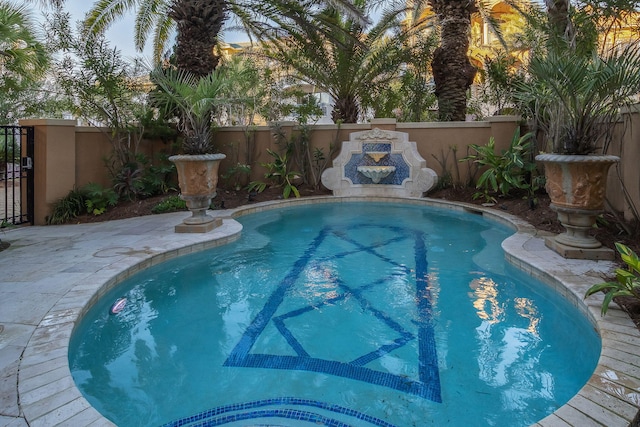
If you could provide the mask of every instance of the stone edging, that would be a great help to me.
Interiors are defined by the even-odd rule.
[[[238,238],[242,227],[232,219],[247,214],[288,206],[333,202],[373,201],[409,203],[477,213],[517,229],[515,233],[502,243],[508,261],[550,285],[574,303],[592,321],[602,337],[602,351],[597,368],[588,382],[575,397],[548,417],[538,422],[535,426],[627,426],[634,417],[640,402],[640,333],[628,316],[612,306],[605,318],[600,316],[600,304],[603,297],[595,296],[583,302],[584,291],[592,284],[602,281],[602,268],[611,270],[612,263],[568,262],[546,248],[534,227],[511,215],[473,205],[428,199],[410,198],[311,197],[300,199],[261,203],[226,211],[213,211],[214,215],[224,218],[223,226],[203,236],[194,236],[189,244],[179,240],[165,244],[165,250],[140,253],[138,257],[120,258],[108,261],[92,278],[93,284],[77,285],[56,303],[40,323],[26,346],[19,368],[18,392],[21,412],[30,426],[75,425],[113,425],[90,405],[75,386],[68,365],[68,352],[69,340],[76,323],[96,299],[126,278],[142,269],[174,257],[227,243]],[[598,265],[599,269],[589,268]]]

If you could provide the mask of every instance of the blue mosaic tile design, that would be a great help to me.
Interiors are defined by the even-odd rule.
[[[391,388],[441,403],[440,383],[432,319],[431,295],[429,289],[427,255],[424,233],[417,230],[407,234],[406,230],[389,225],[381,228],[389,230],[392,237],[374,244],[362,243],[351,237],[350,230],[368,226],[362,225],[348,229],[326,228],[318,234],[303,255],[299,257],[244,333],[223,365],[230,367],[246,367],[267,369],[300,370],[329,374]],[[370,288],[384,283],[384,277],[356,287],[335,277],[335,283],[343,292],[319,303],[310,304],[285,313],[277,313],[286,297],[298,287],[304,288],[303,272],[309,264],[328,262],[354,253],[379,258],[378,262],[382,261],[415,276],[416,313],[415,330],[409,331],[402,327],[400,322],[394,321],[392,313],[386,313],[374,308],[375,304],[367,300],[366,291]],[[364,314],[374,317],[385,325],[396,337],[388,336],[390,343],[362,354],[351,360],[330,360],[313,355],[285,324],[285,320],[294,324],[300,316],[323,305],[331,304],[347,296],[356,299]],[[418,379],[413,379],[370,368],[365,365],[417,339],[418,346]],[[260,336],[271,321],[295,353],[295,355],[284,355],[257,353],[252,351]],[[405,265],[400,265],[377,250],[393,242],[413,243],[415,258],[415,269],[410,269]],[[323,257],[317,254],[319,248],[328,236],[348,242],[355,249]]]
[[[344,166],[344,171],[345,177],[349,178],[353,184],[373,184],[372,180],[357,171],[357,166],[395,166],[395,172],[384,178],[376,185],[402,185],[405,179],[410,178],[410,166],[406,162],[401,154],[397,153],[388,155],[383,158],[377,163],[370,157],[365,152],[390,152],[391,148],[391,144],[379,143],[363,143],[363,153],[354,153],[349,160]]]
[[[368,423],[373,426],[384,427],[396,427],[380,419],[340,406],[318,401],[288,397],[283,398],[269,399],[238,404],[222,406],[188,417],[165,424],[161,427],[204,427],[215,426],[255,419],[274,418],[281,418],[303,422],[318,426],[341,427],[351,427],[350,424],[312,411],[317,409],[354,418]],[[308,410],[296,409],[300,407],[308,407]],[[263,424],[250,423],[256,427]],[[271,426],[274,424],[265,424]]]
[[[364,153],[369,152],[390,152],[392,147],[392,143],[384,143],[380,142],[374,143],[368,143],[364,142],[362,145],[362,150]]]

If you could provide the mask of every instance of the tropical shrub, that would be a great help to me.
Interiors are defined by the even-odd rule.
[[[46,217],[46,223],[50,225],[63,224],[68,222],[85,213],[96,215],[103,214],[108,208],[117,205],[118,197],[114,190],[110,188],[104,188],[98,184],[94,183],[90,183],[78,189],[74,189],[69,192],[67,196],[63,197],[54,204],[51,215]]]
[[[84,192],[85,202],[87,213],[95,215],[102,215],[108,208],[116,205],[118,201],[118,195],[112,188],[104,188],[98,184],[94,183],[90,183],[81,188]]]
[[[187,209],[186,202],[179,197],[178,195],[174,195],[167,198],[153,207],[151,211],[155,214],[167,213],[171,212],[182,211]]]
[[[612,300],[616,297],[632,297],[640,300],[640,260],[637,254],[627,246],[616,241],[615,245],[617,250],[621,256],[622,260],[626,265],[626,268],[620,268],[616,269],[616,280],[597,284],[589,288],[585,294],[585,298],[602,291],[606,294],[601,306],[601,315],[605,315]]]
[[[536,164],[532,157],[531,148],[532,132],[521,136],[517,129],[507,151],[503,150],[499,155],[495,150],[495,141],[492,136],[486,146],[482,146],[475,144],[470,145],[470,149],[476,152],[459,161],[472,161],[484,170],[476,184],[476,189],[482,190],[474,194],[474,199],[484,195],[486,201],[495,201],[493,194],[498,193],[503,196],[509,195],[514,190],[525,190],[530,200],[535,200],[535,193],[543,184],[543,177],[536,173]]]
[[[274,162],[265,163],[261,163],[263,167],[268,169],[264,176],[274,184],[279,187],[283,187],[283,196],[286,200],[292,193],[297,197],[301,197],[299,191],[292,181],[301,176],[300,172],[288,171],[288,158],[289,152],[287,151],[281,154],[267,148],[267,152],[274,158]],[[249,184],[249,191],[263,192],[267,187],[267,183],[260,181],[254,181]]]
[[[85,202],[86,198],[86,192],[81,189],[74,189],[69,192],[69,194],[56,202],[53,207],[51,215],[46,217],[46,223],[50,225],[63,224],[68,222],[85,212],[86,208]]]
[[[225,174],[221,176],[222,180],[225,182],[226,186],[235,189],[236,191],[240,190],[242,186],[241,182],[250,174],[251,170],[251,166],[247,164],[243,164],[239,162],[233,166],[228,168]]]
[[[142,154],[137,154],[118,170],[115,162],[107,163],[107,167],[112,177],[113,187],[120,199],[131,200],[150,197],[156,195],[165,194],[175,188],[175,165],[168,161],[168,157],[163,154],[153,162],[146,156]]]

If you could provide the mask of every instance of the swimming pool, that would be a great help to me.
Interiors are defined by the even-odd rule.
[[[590,377],[599,355],[599,340],[592,327],[577,310],[547,288],[506,264],[499,244],[512,230],[474,215],[406,205],[349,203],[283,209],[242,217],[243,237],[238,242],[151,268],[121,284],[93,307],[75,331],[70,347],[70,364],[75,381],[91,404],[119,425],[187,425],[191,423],[207,425],[441,425],[445,424],[528,425],[542,418],[571,398]],[[109,316],[109,306],[121,295],[128,299],[123,312]]]

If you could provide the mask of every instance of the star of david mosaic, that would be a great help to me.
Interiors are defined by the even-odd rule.
[[[328,227],[320,231],[304,253],[297,259],[245,331],[225,362],[225,366],[269,369],[310,371],[362,381],[412,394],[436,402],[442,401],[432,318],[432,303],[427,272],[427,254],[424,232],[397,227],[364,224],[347,228]],[[328,332],[321,330],[337,320],[325,316],[334,316],[341,304],[356,308],[349,315],[366,316],[360,324],[375,326],[376,333],[381,333],[380,345],[372,346],[354,334],[347,345],[334,349],[325,342],[319,342],[303,333],[313,327],[324,337]],[[388,290],[399,276],[415,287],[411,321],[399,317],[389,305],[381,304],[373,298],[377,289],[382,286]],[[407,354],[414,354],[417,374],[409,376],[391,372],[380,363],[382,358],[389,356],[406,358]],[[312,298],[301,298],[313,275],[330,291],[314,294]],[[413,245],[413,260],[400,260],[394,258],[393,245]],[[277,331],[278,340],[283,343],[276,352],[267,344],[270,340],[262,336],[267,329]],[[341,271],[339,267],[346,260],[357,263],[362,270],[357,273]],[[416,351],[408,351],[406,345],[417,340]],[[344,328],[349,331],[350,325],[345,323]]]

